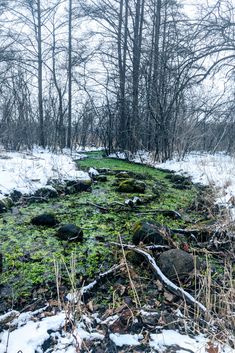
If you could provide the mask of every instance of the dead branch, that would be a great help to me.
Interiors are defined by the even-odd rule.
[[[112,268],[105,272],[98,275],[96,279],[94,281],[87,285],[82,287],[80,291],[80,295],[82,295],[88,292],[94,288],[98,283],[101,280],[111,274],[118,270],[126,264],[120,264],[118,265],[114,265]]]
[[[204,313],[207,313],[207,310],[205,306],[199,302],[192,296],[187,292],[173,283],[165,276],[157,265],[154,259],[148,252],[133,245],[121,244],[113,242],[111,244],[119,247],[123,247],[125,249],[129,249],[134,251],[137,253],[141,254],[147,260],[154,272],[159,278],[166,286],[169,291],[181,297],[189,304],[198,307],[199,310]]]

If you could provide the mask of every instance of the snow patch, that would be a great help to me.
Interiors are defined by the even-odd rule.
[[[82,180],[90,180],[88,173],[76,170],[76,166],[71,156],[62,154],[54,154],[44,150],[35,150],[31,153],[27,152],[23,153],[17,152],[3,152],[0,156],[0,199],[4,199],[4,195],[10,194],[12,190],[17,190],[24,194],[29,194],[34,193],[38,188],[46,187],[49,179],[57,179],[61,181],[66,180],[73,180],[77,179]],[[76,159],[78,159],[80,155],[76,155]]]
[[[135,346],[140,345],[139,339],[140,340],[144,339],[143,338],[143,335],[133,334],[135,335],[127,334],[111,333],[109,336],[111,340],[115,343],[115,345],[120,347],[126,345],[131,346]]]

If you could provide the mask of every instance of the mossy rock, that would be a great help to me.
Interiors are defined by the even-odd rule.
[[[34,225],[39,226],[53,227],[59,223],[55,216],[56,215],[54,215],[50,213],[43,213],[43,214],[36,216],[31,219],[31,223]]]
[[[97,168],[97,171],[101,174],[112,175],[116,174],[114,173],[116,172],[108,168]]]
[[[19,201],[23,195],[21,192],[17,190],[13,190],[10,194],[10,197],[14,203]]]
[[[105,175],[102,174],[95,176],[93,179],[99,182],[107,182],[108,180],[107,176]]]
[[[7,197],[6,197],[0,200],[0,213],[2,213],[6,212],[9,208],[13,206],[13,202],[11,198]]]
[[[121,171],[116,174],[116,178],[121,179],[126,179],[131,177],[130,173],[129,173],[125,171]]]
[[[54,198],[58,197],[58,192],[52,187],[44,187],[39,189],[34,193],[34,197],[42,198],[46,198],[46,199],[50,198]]]
[[[178,280],[183,280],[187,278],[194,273],[195,269],[195,262],[194,257],[190,254],[180,249],[172,249],[162,253],[159,257],[157,261],[157,263],[160,268],[165,276],[171,280],[175,282],[178,282]],[[199,268],[199,263],[198,266]]]
[[[120,182],[117,188],[117,191],[127,193],[144,193],[146,188],[146,184],[144,182],[130,178],[131,179],[127,179]]]
[[[68,194],[77,193],[85,191],[91,191],[92,180],[90,179],[86,179],[88,180],[67,180],[66,183],[66,190]]]
[[[59,239],[69,241],[82,242],[83,240],[83,233],[82,229],[74,224],[66,224],[64,225],[58,229],[57,235]]]
[[[166,245],[168,244],[167,240],[167,236],[171,235],[170,234],[170,231],[165,227],[159,224],[152,221],[147,221],[143,220],[138,222],[134,225],[133,232],[133,236],[132,240],[135,245],[138,245],[139,243],[150,244]]]
[[[3,271],[3,256],[1,252],[0,255],[0,275]]]
[[[192,185],[192,182],[190,177],[182,176],[184,175],[174,174],[169,174],[164,177],[169,180],[176,185],[178,184],[191,185]]]

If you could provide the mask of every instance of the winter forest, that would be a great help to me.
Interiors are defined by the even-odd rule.
[[[95,1],[59,0],[38,0],[1,1],[0,7],[0,61],[1,94],[0,99],[0,143],[8,149],[32,148],[33,144],[58,148],[89,145],[104,146],[108,153],[119,150],[133,152],[142,149],[154,152],[156,161],[166,161],[176,152],[181,156],[192,150],[200,150],[214,152],[222,150],[230,153],[234,151],[234,29],[234,14],[232,1],[222,0],[191,7],[174,0],[99,0]]]

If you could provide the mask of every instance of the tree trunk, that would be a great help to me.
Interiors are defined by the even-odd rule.
[[[40,0],[38,0],[37,3],[37,35],[38,55],[38,99],[39,119],[39,125],[40,129],[39,134],[39,142],[40,146],[45,147],[44,124],[43,103],[43,93],[42,72],[42,63],[43,65],[42,56],[42,40],[41,29],[42,25],[41,20],[41,5]]]
[[[68,126],[67,143],[67,147],[70,148],[72,147],[72,143],[71,139],[72,139],[71,133],[72,129],[72,0],[69,0],[69,22],[68,27],[69,25],[68,36],[68,41],[69,45],[68,52]]]

